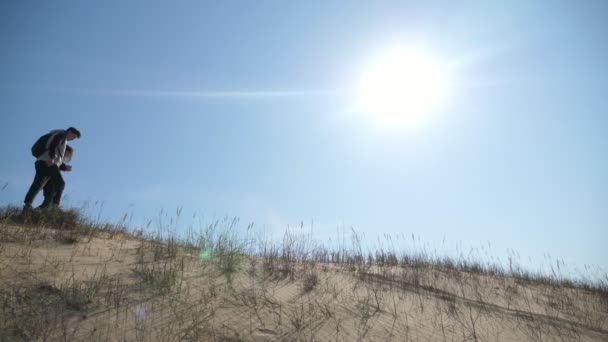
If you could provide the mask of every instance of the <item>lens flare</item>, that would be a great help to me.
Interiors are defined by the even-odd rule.
[[[213,252],[211,248],[201,248],[199,255],[199,259],[203,261],[207,261],[212,259],[213,257]]]

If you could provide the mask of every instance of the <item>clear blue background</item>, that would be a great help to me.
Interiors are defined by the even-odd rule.
[[[3,1],[0,5],[0,156],[0,204],[20,205],[33,176],[33,161],[28,150],[37,137],[51,129],[77,126],[84,136],[75,143],[74,171],[66,175],[66,205],[81,206],[85,201],[105,203],[99,214],[115,221],[125,212],[132,213],[135,226],[181,206],[188,217],[195,211],[206,220],[229,215],[276,233],[303,220],[322,240],[340,228],[351,227],[373,240],[377,234],[421,237],[432,251],[449,254],[476,246],[504,260],[513,248],[524,262],[536,265],[550,258],[563,258],[573,268],[589,265],[608,266],[608,106],[606,100],[608,80],[608,5],[603,1],[508,1],[383,2],[377,1],[244,1],[240,2],[170,1]],[[420,41],[453,67],[456,85],[435,121],[415,136],[386,136],[372,131],[347,112],[354,99],[347,93],[366,59],[395,42],[406,44]]]

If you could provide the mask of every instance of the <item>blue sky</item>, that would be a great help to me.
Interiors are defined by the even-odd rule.
[[[304,221],[323,239],[342,227],[353,227],[371,240],[378,234],[418,236],[431,247],[451,254],[454,246],[482,246],[503,260],[510,248],[520,253],[522,259],[539,265],[547,255],[562,258],[574,268],[592,264],[608,268],[608,178],[608,106],[606,102],[608,50],[605,43],[608,7],[603,1],[570,2],[488,1],[403,2],[360,1],[250,2],[159,1],[45,2],[3,1],[0,5],[0,111],[2,164],[0,168],[0,203],[20,205],[33,176],[33,161],[28,150],[37,137],[52,129],[76,126],[84,137],[75,143],[74,172],[65,175],[67,205],[80,206],[85,201],[104,202],[102,215],[112,220],[129,211],[137,225],[179,207],[208,219],[229,215],[274,232]],[[351,89],[367,59],[394,44],[421,44],[453,69],[454,85],[432,122],[416,133],[386,134],[372,129],[349,111],[353,101]]]

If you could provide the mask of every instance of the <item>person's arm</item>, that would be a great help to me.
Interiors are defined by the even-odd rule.
[[[54,160],[57,146],[66,138],[66,133],[57,133],[52,139],[48,149],[51,160]]]
[[[72,170],[72,166],[64,163],[63,162],[61,166],[60,164],[59,170],[62,171],[66,171],[68,172]]]

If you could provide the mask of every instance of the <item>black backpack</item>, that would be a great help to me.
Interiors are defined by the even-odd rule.
[[[53,133],[49,133],[40,137],[34,144],[31,149],[32,155],[37,158],[41,156],[46,150],[46,145],[49,139]]]

